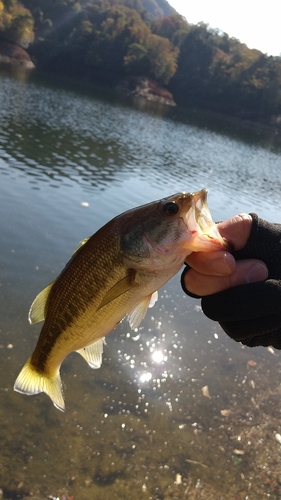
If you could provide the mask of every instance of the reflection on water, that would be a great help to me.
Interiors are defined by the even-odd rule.
[[[209,188],[215,187],[222,191],[231,184],[235,199],[237,189],[242,190],[247,197],[249,192],[257,201],[261,195],[279,196],[280,183],[270,182],[274,179],[280,181],[279,155],[261,147],[237,142],[230,137],[170,119],[164,119],[154,114],[148,114],[102,100],[82,96],[70,91],[49,89],[33,84],[21,84],[20,89],[17,81],[6,78],[1,81],[1,142],[4,146],[4,157],[8,168],[17,169],[32,177],[33,186],[38,188],[42,180],[58,187],[62,182],[67,185],[78,183],[87,191],[104,189],[111,181],[120,186],[124,177],[133,176],[152,182],[157,187],[160,183],[169,193],[169,185],[176,180],[178,185],[200,185],[207,181]]]
[[[280,498],[279,465],[280,445],[276,437],[281,434],[280,371],[280,354],[262,349],[244,348],[228,339],[217,324],[204,318],[199,302],[183,295],[177,276],[160,291],[159,299],[138,329],[131,332],[126,319],[108,336],[101,369],[92,371],[76,353],[67,357],[61,370],[66,402],[66,413],[59,413],[44,394],[28,397],[14,393],[12,389],[15,378],[34,347],[41,325],[28,326],[27,313],[34,296],[58,274],[80,240],[91,234],[113,216],[130,207],[182,190],[210,189],[210,208],[215,219],[221,219],[240,211],[256,211],[261,217],[280,221],[280,154],[257,143],[237,141],[231,135],[186,122],[177,110],[165,111],[162,117],[159,108],[142,109],[106,96],[78,93],[73,89],[16,80],[5,74],[0,79],[0,144],[1,206],[1,365],[1,486],[5,499],[54,497],[97,500],[116,499],[246,499]]]

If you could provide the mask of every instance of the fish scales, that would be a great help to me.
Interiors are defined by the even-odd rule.
[[[29,395],[44,392],[48,394],[57,408],[64,410],[64,403],[59,372],[61,364],[67,355],[73,351],[78,352],[93,369],[101,366],[104,338],[127,314],[131,328],[136,328],[157,298],[157,290],[179,271],[187,255],[194,251],[210,252],[228,248],[228,244],[219,233],[208,208],[206,189],[195,193],[180,193],[128,211],[114,218],[81,244],[56,280],[39,293],[32,304],[29,314],[30,323],[34,323],[45,320],[34,352],[22,369],[14,385],[16,391]]]
[[[59,354],[61,345],[67,342],[69,353],[82,347],[79,337],[79,331],[85,331],[85,326],[89,324],[89,319],[95,312],[104,295],[114,285],[116,278],[120,280],[126,276],[127,271],[120,258],[116,263],[116,250],[119,242],[118,223],[113,221],[96,233],[96,238],[90,238],[74,255],[52,287],[47,303],[48,313],[41,331],[36,350],[32,356],[32,361],[43,371],[48,369],[47,361],[51,350],[56,347]],[[90,340],[101,338],[103,333],[98,334],[99,321],[97,317],[95,323],[90,325]],[[101,323],[108,312],[105,308],[99,314]],[[88,308],[88,314],[84,313]]]

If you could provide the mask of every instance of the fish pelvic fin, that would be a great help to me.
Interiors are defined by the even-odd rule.
[[[31,358],[29,358],[19,374],[15,382],[14,387],[14,391],[27,395],[34,395],[39,393],[44,392],[50,397],[55,407],[62,411],[66,410],[64,401],[63,396],[59,371],[52,377],[41,373],[34,368],[31,363]]]
[[[141,302],[137,304],[133,310],[127,315],[128,317],[129,324],[131,329],[134,329],[138,327],[145,316],[148,309],[153,307],[155,303],[158,299],[158,291],[155,291],[154,293],[144,298]]]
[[[100,368],[102,361],[103,346],[105,342],[104,338],[99,339],[99,340],[88,346],[78,350],[76,352],[80,354],[86,361],[91,368],[96,369]]]

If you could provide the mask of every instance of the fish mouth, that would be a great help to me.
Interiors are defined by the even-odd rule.
[[[216,250],[221,249],[230,250],[230,246],[226,239],[221,236],[215,223],[212,218],[207,201],[208,190],[204,189],[192,194],[192,200],[191,207],[186,216],[186,223],[188,230],[197,235],[197,242],[201,241],[203,244],[207,242],[212,245]]]
[[[207,230],[207,231],[215,224],[213,220],[208,206],[207,199],[208,191],[205,189],[203,189],[193,194],[193,202],[192,204],[194,212],[196,222],[203,233]]]

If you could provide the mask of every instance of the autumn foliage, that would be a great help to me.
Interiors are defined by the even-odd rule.
[[[268,56],[257,50],[251,50],[239,41],[204,24],[192,25],[177,13],[159,17],[163,5],[167,8],[167,2],[158,0],[95,0],[88,2],[81,0],[24,0],[20,3],[15,0],[0,0],[0,40],[13,42],[27,47],[37,66],[52,71],[57,71],[84,78],[115,84],[125,76],[146,76],[167,87],[172,93],[177,104],[213,110],[245,118],[269,121],[281,117],[281,58]]]

